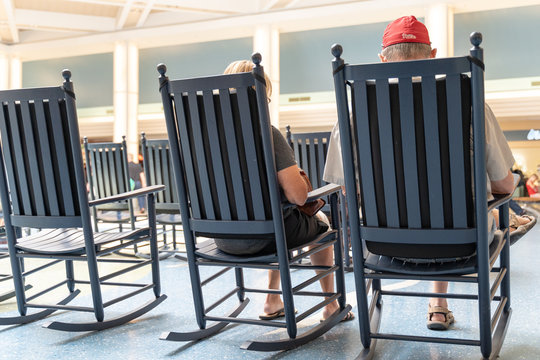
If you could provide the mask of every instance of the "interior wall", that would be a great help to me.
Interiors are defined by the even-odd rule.
[[[77,95],[77,108],[113,106],[113,53],[104,53],[81,56],[60,58],[47,60],[28,61],[22,63],[22,87],[29,87],[52,86],[60,86],[64,80],[62,76],[63,69],[69,69],[72,74],[71,80],[73,81],[75,91]]]
[[[540,172],[539,168],[540,166],[540,141],[536,140],[537,141],[510,141],[509,144],[513,154],[516,161],[516,165],[521,168],[525,175],[529,175],[535,172]]]
[[[324,91],[333,91],[333,82],[331,62],[333,58],[330,47],[334,44],[341,44],[344,50],[342,57],[348,63],[370,63],[379,61],[378,54],[381,50],[382,35],[387,24],[385,21],[380,23],[315,30],[284,33],[280,34],[280,90],[282,94]]]
[[[165,63],[167,67],[167,75],[171,78],[182,78],[222,74],[228,64],[235,60],[250,59],[253,51],[251,37],[183,45],[143,49],[139,50],[139,80],[140,84],[139,99],[140,104],[161,103],[158,82],[159,75],[156,68],[159,63]]]
[[[454,14],[454,55],[460,56],[469,54],[469,50],[472,46],[469,40],[469,35],[475,31],[481,32],[483,36],[484,57],[486,62],[485,80],[535,76],[540,76],[540,48],[537,36],[540,32],[540,6],[527,6],[495,10]]]

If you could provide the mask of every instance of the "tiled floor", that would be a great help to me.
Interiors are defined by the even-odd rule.
[[[361,350],[357,320],[341,324],[322,337],[295,350],[279,353],[260,353],[241,350],[239,346],[247,339],[285,336],[285,331],[271,328],[245,325],[231,325],[214,337],[195,343],[177,343],[158,340],[162,331],[187,331],[196,329],[187,265],[182,261],[170,258],[161,262],[163,292],[170,297],[155,309],[131,323],[108,330],[94,333],[66,333],[42,328],[40,325],[54,318],[68,320],[91,321],[93,315],[61,312],[44,320],[25,325],[0,327],[0,335],[3,344],[0,358],[5,359],[268,359],[354,359]],[[539,257],[540,251],[540,225],[537,226],[512,247],[512,301],[513,313],[506,339],[500,354],[500,359],[540,359],[540,332],[538,304],[540,277]],[[378,341],[375,359],[480,359],[480,353],[477,347],[432,344]],[[426,300],[413,298],[400,298],[385,300],[381,330],[430,335],[425,325]],[[456,317],[456,325],[447,333],[449,337],[477,337],[476,330],[477,308],[475,302],[456,300],[449,303]],[[118,315],[131,306],[135,307],[149,298],[148,294],[131,300],[106,312],[106,317]],[[353,273],[346,273],[347,300],[356,312]],[[243,315],[255,317],[261,309],[262,296],[251,296],[251,302]],[[426,289],[428,284],[411,281],[382,284],[394,288]],[[266,276],[265,271],[255,270],[247,274],[248,282],[265,286]],[[12,299],[0,304],[0,316],[16,315],[15,306]],[[320,314],[316,314],[300,324],[306,329],[319,322]],[[50,278],[37,278],[28,280],[36,288],[43,286]],[[89,300],[88,290],[83,288],[83,293],[73,302],[80,303]],[[8,267],[6,259],[0,262],[0,272],[5,272]],[[148,277],[148,272],[140,271],[130,277]],[[293,278],[299,282],[303,275],[297,271]],[[63,265],[54,270],[62,277]],[[224,304],[223,311],[231,308],[233,304]],[[0,293],[7,285],[1,284]],[[461,285],[466,291],[468,285]],[[209,291],[209,297],[216,291]],[[77,270],[85,270],[78,265]],[[302,301],[296,305],[302,307]]]

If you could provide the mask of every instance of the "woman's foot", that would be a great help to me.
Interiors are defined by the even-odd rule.
[[[273,294],[268,294],[265,301],[263,308],[263,313],[258,316],[262,319],[275,318],[279,317],[284,316],[279,314],[283,312],[284,304],[279,295]]]
[[[325,307],[322,313],[322,318],[323,322],[325,320],[334,314],[339,308],[337,301],[334,301],[326,306]]]

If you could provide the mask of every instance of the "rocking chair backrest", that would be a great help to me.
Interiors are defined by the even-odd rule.
[[[477,209],[485,218],[486,196],[473,196],[473,163],[477,174],[484,174],[474,184],[478,194],[486,192],[484,159],[473,140],[483,144],[484,118],[471,121],[474,109],[481,107],[483,116],[483,84],[481,94],[473,98],[469,74],[475,65],[470,57],[453,58],[359,65],[343,65],[343,80],[335,80],[343,95],[338,95],[338,108],[342,115],[340,119],[340,134],[354,140],[356,153],[349,156],[358,160],[353,176],[359,179],[363,220],[361,234],[371,252],[383,255],[423,258],[451,257],[470,255],[476,250],[477,235],[476,228]],[[471,137],[471,124],[477,128],[482,127],[482,136]],[[346,86],[350,88],[352,113],[349,118]]]
[[[93,200],[115,195],[126,192],[131,190],[129,180],[127,160],[127,147],[125,137],[121,143],[89,143],[85,137],[84,141],[87,164],[87,174],[90,187],[90,198]],[[98,207],[99,209],[122,210],[128,209],[128,204],[125,200],[124,202],[104,205]]]
[[[322,180],[329,140],[331,133],[327,132],[297,133],[290,132],[290,127],[287,127],[287,138],[294,151],[296,160],[300,168],[306,172],[314,189],[324,186],[327,183]]]
[[[166,187],[164,191],[159,192],[156,196],[156,211],[161,212],[166,212],[179,213],[179,204],[170,155],[169,141],[167,139],[147,140],[143,133],[141,142],[142,146],[144,167],[147,185],[155,185],[162,184]]]
[[[168,132],[181,206],[188,205],[182,212],[184,227],[187,223],[186,214],[190,217],[189,225],[194,232],[211,236],[221,235],[233,237],[267,235],[276,231],[273,219],[281,219],[281,206],[275,168],[265,88],[252,72],[191,79],[169,81],[164,75],[166,69],[164,64],[157,68],[161,73],[161,89]]]
[[[84,185],[84,174],[80,149],[80,141],[72,84],[69,80],[71,73],[64,71],[65,82],[63,87],[50,87],[0,91],[0,124],[2,168],[0,172],[0,190],[5,217],[10,217],[11,225],[20,227],[61,228],[82,226],[81,207],[88,207],[88,201],[85,195],[82,200],[78,194],[77,182],[81,180]]]

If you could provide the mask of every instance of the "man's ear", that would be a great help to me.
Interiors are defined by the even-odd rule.
[[[386,57],[379,53],[378,56],[381,62],[387,62],[387,61]]]
[[[433,48],[431,51],[430,58],[435,58],[437,53],[437,48]]]

